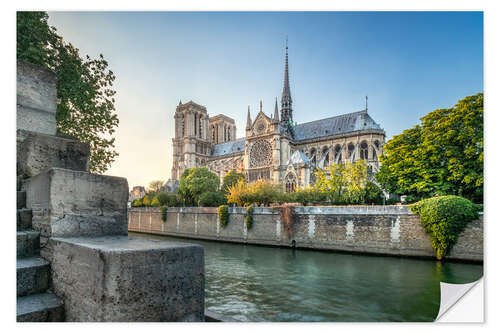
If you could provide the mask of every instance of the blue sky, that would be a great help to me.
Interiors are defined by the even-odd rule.
[[[96,57],[102,52],[116,76],[117,112],[121,122],[117,132],[117,148],[120,155],[106,174],[128,177],[129,185],[145,185],[153,179],[167,180],[170,176],[173,115],[177,103],[191,100],[206,106],[210,115],[227,114],[236,120],[238,138],[244,135],[247,105],[250,105],[253,117],[257,112],[260,99],[267,115],[273,111],[274,99],[280,96],[283,82],[285,36],[289,39],[290,84],[294,105],[294,119],[299,123],[361,110],[368,94],[369,113],[385,129],[388,139],[419,122],[419,118],[436,109],[450,107],[463,97],[483,91],[483,15],[479,12],[213,12],[49,12],[49,23],[57,28],[59,34],[79,48],[81,53]]]

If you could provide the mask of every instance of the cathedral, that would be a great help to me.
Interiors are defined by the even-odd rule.
[[[289,83],[288,50],[287,45],[285,55],[284,81],[280,107],[276,98],[273,114],[268,116],[263,112],[261,101],[259,111],[253,120],[248,107],[245,137],[236,138],[236,125],[234,119],[222,114],[210,117],[205,107],[191,101],[185,104],[179,103],[174,116],[175,122],[175,134],[173,140],[173,153],[172,180],[178,180],[185,169],[204,166],[219,176],[221,180],[228,171],[235,170],[244,174],[249,182],[264,179],[281,184],[288,191],[292,191],[296,188],[306,186],[314,182],[314,171],[333,163],[353,162],[363,158],[375,173],[379,167],[379,158],[385,142],[385,131],[369,116],[367,105],[364,110],[299,124],[293,122],[293,102]]]

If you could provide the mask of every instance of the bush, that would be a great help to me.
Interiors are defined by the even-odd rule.
[[[167,208],[166,206],[162,206],[161,209],[161,218],[163,222],[166,222],[167,218]]]
[[[227,190],[228,194],[226,195],[227,203],[233,203],[237,205],[238,206],[244,206],[246,200],[245,196],[248,192],[248,185],[244,180],[240,180],[235,184],[229,186]]]
[[[300,203],[305,206],[310,203],[323,202],[327,200],[327,194],[310,187],[303,189],[297,189],[296,191],[289,194],[289,202],[296,202]]]
[[[160,205],[170,207],[176,207],[180,205],[180,201],[177,195],[173,193],[164,192],[160,192],[154,197],[158,199]]]
[[[227,173],[226,174],[223,179],[222,191],[226,194],[228,193],[228,189],[239,181],[245,181],[245,177],[243,173],[239,173],[234,170],[232,170]]]
[[[200,202],[201,206],[206,207],[217,207],[221,205],[226,204],[226,200],[223,192],[204,192],[200,197]]]
[[[142,198],[142,202],[143,206],[147,207],[151,206],[151,201],[152,199],[150,195],[148,194],[146,195]]]
[[[222,205],[218,207],[218,214],[220,222],[220,225],[224,228],[226,227],[229,222],[229,218],[228,207],[227,205]]]
[[[247,230],[250,230],[252,228],[253,222],[253,208],[254,207],[251,206],[247,207],[246,218],[246,224]]]
[[[143,205],[142,198],[138,198],[136,199],[132,202],[132,206],[135,207],[142,207]]]
[[[436,253],[437,259],[440,260],[448,254],[456,243],[460,234],[466,227],[469,222],[478,218],[478,206],[466,199],[458,196],[450,195],[446,196],[440,196],[422,200],[414,204],[410,205],[410,209],[416,214],[420,215],[422,225],[425,230],[430,236],[432,245]]]
[[[158,197],[156,195],[152,200],[150,205],[153,207],[159,207],[161,205],[159,199],[158,201]]]
[[[372,182],[368,182],[365,188],[364,203],[369,204],[373,203],[376,204],[382,204],[383,202],[383,192],[381,188],[374,183]]]

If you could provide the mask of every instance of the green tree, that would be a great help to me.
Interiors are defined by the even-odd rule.
[[[421,118],[421,124],[414,127],[396,136],[385,145],[384,153],[381,157],[381,169],[376,175],[376,179],[387,191],[399,194],[413,195],[418,198],[424,198],[436,195],[459,195],[476,202],[483,202],[483,93],[461,99],[454,107],[447,109],[438,109]]]
[[[205,167],[194,168],[186,169],[182,174],[180,178],[180,182],[178,191],[178,195],[181,197],[186,205],[197,205],[201,195],[205,192],[217,192],[219,185],[219,179],[217,175],[209,170]]]
[[[148,187],[147,189],[148,193],[155,194],[159,193],[162,189],[164,182],[160,180],[153,180],[155,181],[151,181],[148,185]]]
[[[234,170],[232,170],[227,173],[226,174],[223,179],[222,191],[226,193],[227,195],[228,191],[228,188],[232,186],[241,180],[245,181],[245,175]]]
[[[46,12],[17,12],[17,45],[16,50],[17,60],[29,62],[49,69],[55,72],[57,76],[57,111],[56,116],[58,133],[69,135],[90,145],[90,151],[89,168],[91,172],[100,173],[105,172],[118,154],[115,150],[113,134],[119,122],[115,110],[115,92],[112,87],[115,79],[114,73],[108,69],[108,64],[101,53],[97,59],[92,59],[88,55],[83,58],[79,55],[79,50],[70,43],[65,42],[62,37],[57,34],[55,27],[49,27],[47,22],[48,16]]]
[[[225,196],[223,192],[217,191],[219,192],[206,192],[200,195],[200,205],[204,207],[218,207],[218,206],[226,204],[226,201]]]

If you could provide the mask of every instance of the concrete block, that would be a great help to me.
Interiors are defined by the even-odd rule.
[[[55,73],[49,70],[36,65],[24,62],[17,62],[17,128],[30,131],[51,135],[55,135],[56,131],[57,83],[57,78]]]
[[[62,301],[54,294],[44,293],[42,294],[36,294],[17,298],[17,322],[60,322],[64,321],[64,309]]]
[[[21,209],[17,209],[17,221],[16,226],[18,231],[30,229],[32,228],[32,210],[30,209],[25,208]]]
[[[149,322],[172,321],[204,321],[204,255],[202,246],[161,240],[155,240],[122,236],[104,236],[89,238],[52,238],[48,241],[53,249],[53,256],[51,261],[53,289],[55,293],[63,299],[67,321],[132,321]]]
[[[44,292],[48,289],[50,274],[49,263],[45,260],[39,257],[31,257],[29,258],[17,259],[16,267],[17,297]]]
[[[31,208],[33,216],[32,220],[33,228],[41,232],[43,245],[46,238],[53,237],[93,236],[114,235],[127,235],[127,209],[128,187],[127,179],[123,178],[93,174],[86,172],[52,168],[26,180],[25,185],[27,196],[27,207]]]
[[[17,254],[17,258],[28,257],[38,254],[40,250],[40,233],[36,231],[18,231],[16,239]]]
[[[34,176],[49,168],[53,167],[81,171],[88,171],[88,160],[90,152],[89,145],[68,137],[50,136],[22,130],[17,130],[17,157],[16,168],[17,175],[24,179],[30,177]]]

